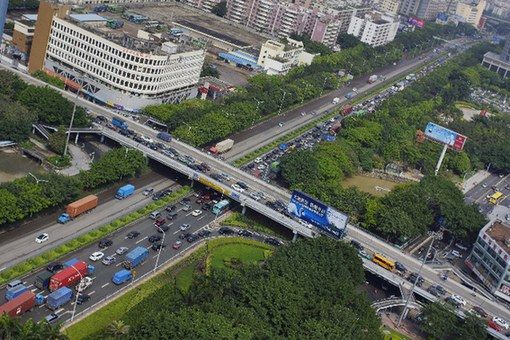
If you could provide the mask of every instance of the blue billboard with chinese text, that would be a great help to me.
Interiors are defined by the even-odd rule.
[[[293,191],[290,201],[287,208],[288,212],[292,215],[304,221],[308,222],[332,236],[336,238],[340,238],[344,236],[348,220],[348,216],[339,212],[331,207],[299,191]]]
[[[425,136],[428,138],[437,142],[445,144],[449,147],[457,151],[461,151],[463,148],[466,141],[467,137],[458,133],[436,124],[429,121],[425,129]]]

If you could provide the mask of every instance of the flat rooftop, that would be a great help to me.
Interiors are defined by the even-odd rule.
[[[510,226],[498,220],[492,223],[494,224],[488,226],[485,232],[490,237],[504,250],[508,253],[510,253],[510,247],[506,245],[505,241],[509,241],[510,245]]]
[[[244,41],[240,40],[228,35],[222,33],[215,30],[210,29],[199,24],[186,20],[181,19],[174,22],[184,27],[192,29],[208,35],[213,37],[230,43],[240,47],[248,47],[251,45]]]

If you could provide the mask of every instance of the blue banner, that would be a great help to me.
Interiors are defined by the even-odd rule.
[[[341,238],[344,235],[348,220],[348,216],[339,212],[331,207],[299,191],[293,191],[290,201],[287,208],[290,214],[302,220],[310,223],[320,229],[337,238]]]

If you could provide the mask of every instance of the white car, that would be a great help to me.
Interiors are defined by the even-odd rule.
[[[260,194],[257,192],[252,192],[251,194],[250,192],[250,197],[257,201],[259,201],[261,198]]]
[[[142,135],[140,136],[143,141],[147,143],[154,143],[154,140],[151,138],[145,135]]]
[[[258,165],[257,169],[260,170],[265,170],[266,166],[263,164],[259,164],[261,165]]]
[[[198,210],[194,210],[191,214],[196,217],[201,215],[203,213],[202,210],[196,209]]]
[[[244,189],[236,183],[232,184],[231,186],[234,190],[239,192],[242,193],[246,190]]]
[[[255,164],[256,162],[257,164],[262,162],[262,158],[258,157],[254,160]]]
[[[454,294],[452,296],[451,294],[451,299],[457,303],[463,306],[467,306],[465,305],[467,304],[464,298],[458,295]]]
[[[99,252],[94,252],[94,253],[90,255],[89,259],[92,261],[97,261],[101,260],[104,256],[104,254],[105,253],[97,251]]]
[[[36,243],[40,244],[48,240],[49,239],[49,235],[46,233],[44,233],[36,237],[35,242],[36,240]]]
[[[510,327],[510,325],[506,321],[499,317],[496,316],[492,318],[492,321],[498,325],[506,330],[508,330]]]

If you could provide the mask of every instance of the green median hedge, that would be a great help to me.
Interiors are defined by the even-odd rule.
[[[65,243],[38,256],[26,260],[0,273],[0,286],[14,279],[27,274],[39,268],[59,259],[64,256],[70,253],[97,241],[139,219],[146,216],[153,211],[163,207],[169,203],[180,199],[190,193],[190,187],[186,186],[180,188],[168,196],[160,200],[151,203],[144,207],[100,227]]]

